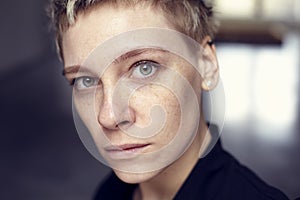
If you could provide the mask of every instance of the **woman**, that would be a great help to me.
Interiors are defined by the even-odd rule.
[[[51,15],[56,32],[58,50],[64,65],[64,75],[74,87],[73,95],[75,115],[79,116],[89,131],[92,139],[90,143],[87,135],[82,134],[77,121],[79,133],[86,146],[98,160],[110,166],[114,171],[98,190],[95,199],[288,199],[280,191],[267,185],[249,170],[240,164],[222,148],[219,140],[211,151],[214,142],[214,130],[207,127],[201,105],[201,91],[211,91],[218,83],[218,66],[215,47],[211,40],[217,30],[212,8],[202,1],[188,0],[175,1],[159,0],[136,1],[132,0],[52,0],[51,5]]]

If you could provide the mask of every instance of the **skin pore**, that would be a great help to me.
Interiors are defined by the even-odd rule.
[[[137,91],[130,100],[129,112],[124,124],[128,127],[135,123],[142,126],[150,122],[145,113],[150,112],[144,108],[151,107],[155,102],[164,105],[167,113],[166,128],[158,135],[146,141],[145,140],[133,138],[125,134],[118,128],[112,108],[112,92],[114,87],[122,75],[136,75],[137,71],[132,71],[132,67],[123,68],[125,62],[131,67],[134,61],[120,62],[113,63],[105,72],[101,78],[101,89],[97,89],[96,112],[98,115],[96,120],[84,112],[91,106],[78,98],[75,101],[80,115],[90,131],[96,122],[101,127],[112,144],[137,143],[145,143],[150,144],[143,152],[150,152],[158,150],[168,143],[174,136],[175,125],[180,121],[179,110],[174,96],[163,87],[152,85],[144,87]],[[124,32],[140,28],[153,27],[175,29],[171,24],[160,12],[145,4],[137,5],[134,8],[116,7],[106,4],[89,10],[84,13],[79,13],[75,24],[71,26],[63,35],[62,43],[66,76],[68,80],[75,79],[77,75],[70,70],[70,66],[80,66],[88,56],[99,44],[112,37]],[[115,169],[114,170],[117,176],[125,182],[132,183],[139,183],[139,186],[135,192],[134,199],[171,199],[180,188],[198,160],[200,148],[203,152],[210,140],[207,127],[203,118],[201,116],[197,134],[192,143],[182,156],[167,167],[158,170],[142,173],[130,173]],[[199,106],[201,105],[200,92],[204,90],[212,89],[203,84],[207,80],[217,83],[216,78],[217,69],[203,69],[202,77],[185,61],[179,57],[172,55],[164,61],[158,56],[152,58],[166,63],[165,65],[172,66],[172,70],[175,70],[184,76],[198,95]],[[215,58],[215,51],[214,46],[205,45],[210,38],[208,37],[203,40],[203,45],[209,54]],[[174,79],[174,86],[178,83]],[[79,82],[76,86],[80,87]],[[143,60],[142,55],[140,59]]]

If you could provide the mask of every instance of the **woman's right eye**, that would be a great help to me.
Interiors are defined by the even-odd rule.
[[[73,84],[72,85],[76,88],[74,89],[81,90],[88,89],[94,87],[98,85],[98,79],[93,77],[85,76],[80,77],[76,78],[73,80]]]

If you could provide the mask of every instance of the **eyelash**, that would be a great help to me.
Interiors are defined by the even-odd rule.
[[[156,72],[160,67],[160,66],[157,62],[149,60],[143,60],[133,63],[129,69],[131,72],[129,77],[138,80],[145,80],[153,78],[153,77],[156,73]],[[83,90],[91,88],[97,85],[98,85],[98,78],[90,76],[82,76],[74,78],[70,81],[70,85],[74,87],[78,90]],[[135,70],[141,70],[140,66],[144,64],[150,64],[152,68],[150,73],[152,74],[150,75],[140,75],[145,77],[137,78],[133,77]],[[77,83],[78,85],[80,80],[84,81],[84,79],[89,79],[93,81],[93,83],[91,87],[86,87],[82,89],[78,88],[76,85]],[[141,74],[141,71],[137,72]],[[94,84],[97,83],[96,85]],[[84,84],[83,82],[82,84]]]
[[[78,88],[79,86],[76,85],[79,84],[80,84],[79,80],[80,81],[83,81],[89,79],[92,81],[92,85],[91,87],[94,86],[98,85],[98,78],[89,76],[82,76],[72,79],[70,85],[74,87],[76,88],[74,89],[80,90],[89,89],[90,87],[86,87],[82,89]],[[81,83],[82,84],[83,84],[85,83]]]
[[[160,66],[157,62],[149,60],[143,60],[139,61],[133,64],[131,68],[132,68],[132,73],[131,71],[130,77],[138,80],[144,80],[153,78],[153,77],[156,73],[156,72],[160,67]],[[140,66],[144,64],[144,65],[148,64],[146,65],[151,65],[151,70],[149,74],[152,74],[150,75],[146,75],[142,74],[141,69],[142,68],[138,68],[143,66]],[[135,78],[133,77],[135,72],[135,70],[139,70],[140,75],[144,77],[139,78]]]

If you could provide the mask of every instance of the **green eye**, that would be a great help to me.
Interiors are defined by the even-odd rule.
[[[86,76],[81,76],[83,77],[79,77],[74,80],[74,85],[73,83],[74,87],[78,90],[81,90],[88,89],[97,85],[98,83],[97,79],[92,77]]]
[[[149,63],[144,63],[140,65],[139,69],[141,74],[145,76],[147,76],[151,74],[153,70],[153,65],[152,65]]]
[[[95,83],[95,79],[93,79],[89,77],[84,77],[82,81],[82,84],[86,87],[90,87],[94,85]]]
[[[133,69],[131,77],[137,79],[144,79],[149,78],[153,76],[157,73],[157,71],[160,67],[160,65],[158,63],[150,61],[140,61],[135,64],[134,65],[134,69]]]

